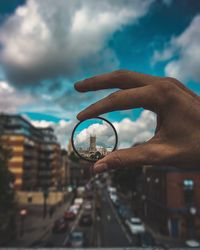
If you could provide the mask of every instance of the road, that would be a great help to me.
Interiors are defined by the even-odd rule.
[[[75,220],[69,223],[69,230],[65,233],[58,233],[56,234],[51,232],[49,236],[42,242],[37,246],[44,247],[63,247],[67,242],[69,237],[69,233],[75,230],[84,231],[87,241],[87,247],[129,247],[134,245],[134,240],[127,230],[127,229],[120,220],[110,199],[107,193],[106,189],[102,188],[97,190],[100,200],[101,210],[100,208],[101,213],[97,215],[95,208],[95,198],[93,201],[93,206],[94,208],[92,213],[93,215],[93,225],[89,227],[83,227],[79,225],[79,221],[81,216],[83,212],[83,207],[80,211],[78,215]],[[94,196],[97,194],[95,192]]]

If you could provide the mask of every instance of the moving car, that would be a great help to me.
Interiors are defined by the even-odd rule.
[[[64,218],[68,220],[72,220],[75,219],[77,213],[72,210],[68,209],[70,210],[65,211],[64,214]]]
[[[87,211],[91,211],[92,209],[92,203],[88,201],[88,203],[87,201],[84,205],[84,210]]]
[[[93,220],[91,214],[87,213],[85,214],[83,214],[80,219],[79,224],[81,226],[91,226],[93,222]]]
[[[80,207],[83,203],[83,198],[76,198],[74,201],[74,205],[79,205]]]
[[[71,207],[70,205],[69,211],[73,212],[76,216],[78,212],[80,208],[80,206],[79,205],[72,205]]]
[[[59,218],[61,219],[58,219],[54,222],[53,229],[52,228],[53,233],[57,233],[66,232],[68,229],[68,225],[67,221],[63,218]]]
[[[69,239],[67,245],[69,247],[77,248],[81,248],[85,246],[85,237],[83,232],[79,231],[74,231],[70,233]]]
[[[132,234],[136,234],[140,233],[145,232],[145,228],[143,223],[141,222],[140,218],[134,217],[129,218],[131,219],[126,220],[126,223]]]

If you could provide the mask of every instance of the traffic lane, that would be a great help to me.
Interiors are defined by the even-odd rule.
[[[100,232],[100,241],[99,243],[101,247],[128,247],[132,245],[132,241],[131,240],[124,230],[123,226],[119,221],[116,216],[116,214],[109,198],[106,190],[105,189],[100,191],[102,199],[101,200],[101,217],[97,224],[98,228],[97,230],[101,231]]]
[[[84,208],[84,203],[85,205],[88,201],[89,200],[85,200],[79,216],[78,220],[73,229],[71,232],[74,231],[74,230],[83,232],[85,236],[85,246],[88,247],[94,247],[95,245],[94,239],[94,235],[96,232],[95,227],[94,229],[95,221],[94,211],[95,207],[94,200],[90,201],[92,204],[92,208],[91,212],[85,211]],[[84,214],[88,214],[89,212],[92,216],[92,225],[88,225],[86,226],[80,225],[80,220],[82,215]]]
[[[80,226],[79,222],[80,222],[81,217],[85,211],[84,210],[84,204],[88,201],[86,200],[85,199],[83,206],[82,204],[81,210],[80,210],[78,215],[73,223],[71,224],[70,229],[69,231],[65,237],[64,241],[62,242],[62,246],[66,246],[67,245],[69,241],[69,237],[72,232],[75,231],[80,231],[84,233],[86,240],[86,246],[94,246],[93,238],[94,228],[93,229],[94,221],[94,202],[93,204],[93,208],[91,212],[93,220],[93,222],[91,226]]]

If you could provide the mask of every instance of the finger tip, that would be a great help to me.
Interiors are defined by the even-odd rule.
[[[84,81],[79,81],[75,83],[74,86],[75,90],[80,91],[81,91],[81,83]]]
[[[79,121],[85,120],[84,119],[84,118],[82,114],[82,112],[78,113],[80,114],[76,114],[78,115],[76,116]]]
[[[101,173],[107,170],[108,169],[108,165],[105,163],[96,163],[93,168],[94,173],[97,173],[95,174],[100,173]]]

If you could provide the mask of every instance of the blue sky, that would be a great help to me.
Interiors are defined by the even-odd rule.
[[[176,77],[195,92],[200,94],[200,44],[200,33],[199,29],[200,21],[200,1],[192,0],[118,0],[114,1],[110,0],[95,1],[87,0],[62,0],[58,1],[20,0],[6,1],[0,0],[0,111],[7,113],[17,113],[25,115],[29,119],[38,123],[44,121],[57,124],[63,120],[67,122],[74,121],[77,113],[86,106],[110,93],[112,91],[103,91],[85,94],[76,93],[73,87],[74,82],[84,78],[122,68],[155,75]],[[141,109],[127,111],[113,112],[103,116],[114,122],[120,122],[124,119],[135,121],[141,117]]]

